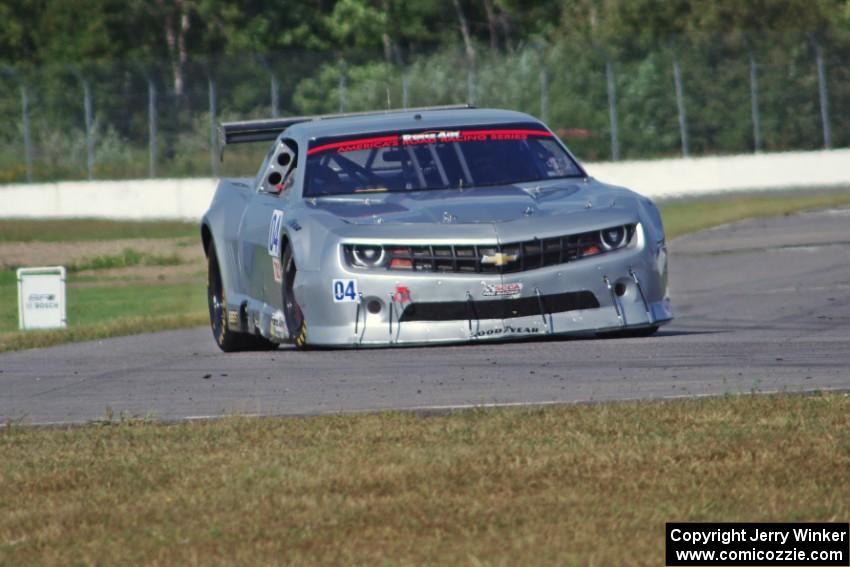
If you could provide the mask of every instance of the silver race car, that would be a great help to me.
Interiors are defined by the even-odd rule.
[[[223,351],[267,349],[289,341],[297,346],[356,347],[471,342],[559,335],[648,335],[673,318],[667,290],[667,255],[660,213],[651,201],[624,188],[610,186],[590,178],[562,142],[541,122],[524,113],[462,106],[226,123],[220,126],[220,145],[264,141],[273,143],[255,179],[222,179],[200,229],[209,267],[208,297],[212,331]]]

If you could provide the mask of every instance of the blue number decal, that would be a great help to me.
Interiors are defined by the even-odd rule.
[[[340,280],[335,280],[334,283],[334,297],[335,301],[344,301],[344,283]]]
[[[276,257],[280,258],[280,251],[282,223],[284,215],[284,211],[280,210],[274,210],[272,217],[270,221],[268,237],[267,250],[270,256]]]
[[[354,302],[358,300],[357,281],[355,280],[333,280],[333,294],[334,302]]]

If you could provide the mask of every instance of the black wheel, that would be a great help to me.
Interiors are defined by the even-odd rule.
[[[660,327],[656,325],[635,329],[630,329],[606,332],[604,333],[598,333],[597,337],[604,338],[635,338],[648,337],[656,333]]]
[[[289,335],[296,347],[300,349],[305,347],[307,335],[307,325],[303,312],[294,295],[294,283],[297,270],[291,247],[287,246],[283,256],[284,281],[283,290],[284,315]]]
[[[212,333],[220,349],[225,352],[232,352],[256,350],[272,350],[277,348],[276,344],[258,336],[234,331],[229,328],[225,290],[221,276],[215,247],[211,243],[208,255],[208,303]]]

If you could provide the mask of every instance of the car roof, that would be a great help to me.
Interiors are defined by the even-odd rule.
[[[335,136],[344,136],[379,132],[409,130],[427,128],[439,128],[524,122],[540,122],[539,120],[525,113],[510,110],[463,108],[465,109],[392,111],[385,114],[353,115],[301,122],[287,128],[282,136],[307,139]]]

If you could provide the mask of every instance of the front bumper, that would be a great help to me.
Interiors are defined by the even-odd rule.
[[[513,274],[449,274],[352,270],[339,261],[318,271],[298,272],[295,293],[308,321],[307,343],[315,346],[356,347],[468,342],[513,339],[551,335],[572,335],[651,327],[669,322],[673,316],[669,300],[666,296],[666,252],[663,243],[646,243],[642,230],[636,246],[610,253],[573,262]],[[418,302],[434,306],[441,303],[453,304],[459,317],[451,320],[411,320],[409,306]],[[335,279],[354,279],[359,293],[356,301],[334,303],[332,284]],[[483,296],[484,289],[520,284],[521,288],[511,299]],[[589,307],[587,301],[552,301],[556,297],[588,297],[588,292],[595,299]],[[513,299],[522,299],[521,316],[514,316],[508,304]],[[506,309],[479,308],[485,301],[505,301]],[[399,300],[398,287],[402,286],[410,293]],[[469,309],[457,310],[460,301],[469,305]]]

